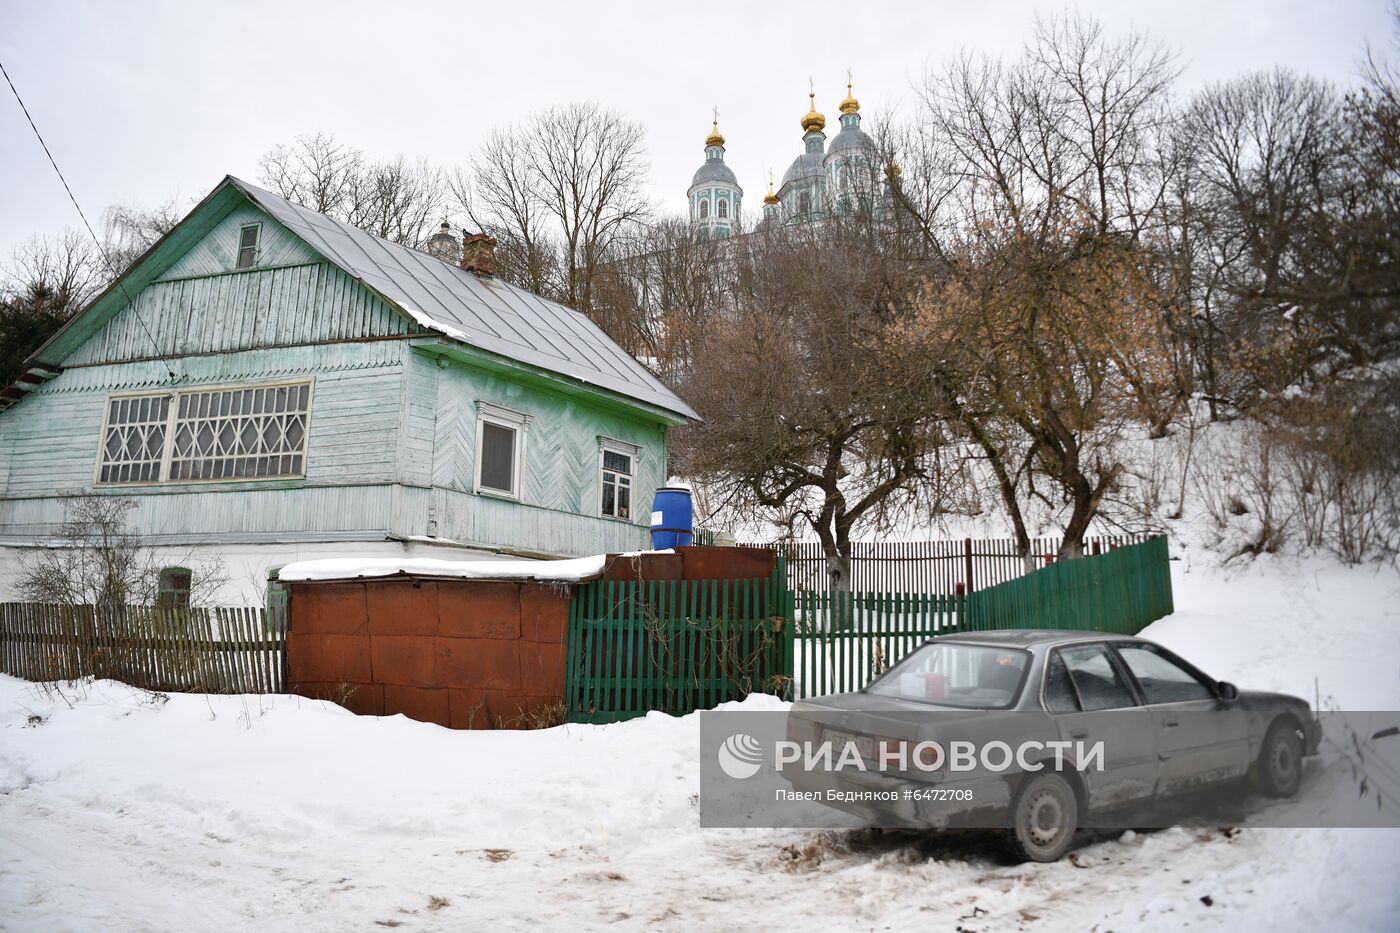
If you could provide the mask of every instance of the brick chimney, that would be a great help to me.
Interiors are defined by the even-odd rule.
[[[464,235],[462,250],[461,268],[481,276],[494,276],[498,272],[494,252],[497,240],[484,233]]]

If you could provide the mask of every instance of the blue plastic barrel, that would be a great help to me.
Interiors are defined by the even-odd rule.
[[[661,550],[690,545],[692,541],[692,530],[693,508],[691,491],[687,488],[677,487],[664,487],[657,490],[654,500],[651,521],[652,549]]]

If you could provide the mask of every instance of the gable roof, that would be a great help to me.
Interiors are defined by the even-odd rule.
[[[170,247],[176,245],[178,231],[189,225],[205,230],[212,225],[207,218],[196,222],[204,208],[227,200],[226,195],[235,191],[273,217],[328,261],[424,327],[481,350],[641,402],[687,420],[699,420],[697,413],[583,314],[493,277],[482,277],[423,252],[395,244],[301,206],[234,177],[226,176],[213,192],[122,277],[138,289],[163,272],[178,257]],[[73,343],[64,336],[80,337],[90,328],[74,326],[105,304],[108,315],[120,309],[109,300],[115,284],[50,339],[31,359],[35,364],[47,359],[51,346]],[[165,260],[142,270],[150,260]]]
[[[493,277],[482,277],[426,253],[384,240],[291,202],[229,175],[228,181],[319,253],[425,327],[483,350],[605,388],[693,420],[698,414],[582,313]]]

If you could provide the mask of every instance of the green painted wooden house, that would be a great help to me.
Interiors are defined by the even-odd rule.
[[[29,373],[0,402],[0,598],[10,598],[21,551],[51,544],[70,495],[85,493],[134,496],[136,528],[154,544],[176,552],[219,555],[234,582],[257,581],[289,560],[320,556],[571,556],[646,547],[652,492],[665,481],[667,431],[696,417],[694,411],[580,313],[495,278],[484,238],[469,238],[460,263],[390,243],[228,176],[183,221],[31,357]]]

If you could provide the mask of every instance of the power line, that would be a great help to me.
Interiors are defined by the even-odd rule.
[[[165,355],[161,351],[159,345],[150,329],[145,324],[132,297],[125,287],[101,240],[97,236],[51,152],[8,73],[0,61],[0,71],[20,106],[32,130],[94,243],[115,284],[126,299],[128,306],[150,341],[158,359],[167,366],[168,375],[173,379],[177,377]]]

